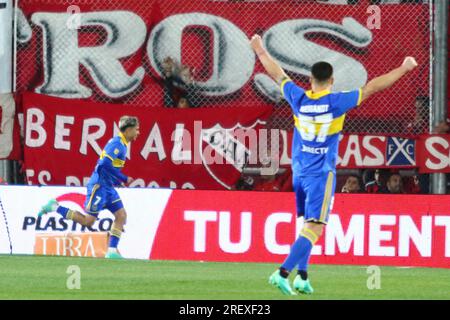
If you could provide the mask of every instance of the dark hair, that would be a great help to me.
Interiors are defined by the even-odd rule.
[[[324,82],[329,80],[333,75],[333,69],[332,65],[327,62],[322,61],[315,63],[312,67],[312,71],[311,69],[312,76],[316,81],[320,82]]]
[[[122,116],[119,121],[119,129],[121,132],[125,132],[126,129],[130,127],[136,127],[139,123],[139,121],[137,117],[129,116]]]
[[[358,190],[361,191],[363,190],[363,186],[361,177],[359,175],[355,174],[351,174],[347,176],[346,182],[347,182],[348,178],[353,177],[351,178],[356,178],[356,179],[358,183]]]
[[[392,177],[398,175],[402,180],[402,177],[400,173],[395,171],[393,172],[391,172],[388,177],[387,180],[387,182],[388,180],[389,182]]]

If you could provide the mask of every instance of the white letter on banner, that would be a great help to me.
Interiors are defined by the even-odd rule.
[[[27,110],[26,133],[25,142],[26,146],[34,148],[37,147],[41,147],[45,143],[47,136],[45,129],[42,126],[45,120],[45,115],[40,109],[36,108],[31,108]],[[38,134],[38,138],[32,138],[32,133],[34,132]]]
[[[277,254],[288,254],[290,251],[290,245],[288,244],[280,245],[282,244],[277,243],[276,238],[277,232],[276,232],[278,224],[283,223],[291,223],[293,215],[290,213],[280,213],[272,213],[267,219],[265,223],[264,232],[264,239],[265,245],[267,249],[270,253]]]
[[[364,148],[375,156],[374,158],[367,156],[365,156],[363,160],[363,164],[366,166],[381,166],[383,165],[385,161],[383,152],[373,145],[371,143],[372,140],[377,139],[381,140],[383,143],[386,139],[386,137],[380,136],[364,136],[362,142]]]
[[[98,118],[89,118],[84,121],[83,124],[82,137],[79,152],[85,155],[87,154],[87,145],[89,144],[95,151],[99,155],[101,154],[102,150],[96,141],[103,136],[106,130],[106,124],[102,119]],[[96,127],[99,129],[93,133],[89,133],[91,127]]]
[[[414,243],[417,249],[422,257],[431,257],[432,245],[432,216],[423,216],[421,220],[422,220],[422,227],[420,232],[416,225],[410,216],[403,215],[399,217],[399,243],[398,254],[399,256],[408,257],[410,254],[410,239]]]
[[[208,221],[217,221],[217,211],[195,211],[186,210],[184,213],[184,221],[194,221],[194,252],[206,252],[206,225]]]
[[[335,70],[335,79],[334,90],[338,91],[359,88],[367,82],[367,72],[363,65],[355,59],[316,43],[312,40],[308,39],[307,35],[312,32],[318,32],[326,34],[334,39],[339,39],[356,48],[366,48],[372,41],[372,32],[352,18],[347,17],[342,20],[342,24],[337,24],[326,20],[306,19],[299,19],[283,21],[271,27],[263,36],[264,45],[268,51],[280,64],[282,68],[290,72],[303,75],[309,78],[312,65],[318,61],[326,61],[332,64]],[[273,100],[279,100],[280,92],[278,86],[271,78],[264,74],[258,73],[255,77],[255,84],[259,91]]]
[[[428,169],[433,170],[442,170],[450,165],[449,154],[443,154],[439,151],[434,148],[434,144],[438,144],[444,147],[447,151],[449,148],[449,143],[446,139],[437,136],[433,136],[426,139],[425,145],[426,149],[431,155],[440,160],[440,162],[436,163],[433,162],[429,159],[427,159],[425,164]]]
[[[359,142],[359,136],[357,135],[349,135],[348,138],[346,147],[344,151],[344,155],[341,164],[343,166],[348,166],[350,159],[352,155],[355,159],[355,163],[358,167],[363,165],[362,160],[360,147]]]
[[[65,185],[68,186],[81,186],[81,182],[77,177],[73,176],[68,176],[66,177],[66,181]]]
[[[182,52],[181,52],[183,32],[188,26],[203,27],[207,27],[211,34],[211,40],[205,41],[205,45],[212,45],[212,53],[213,57],[205,57],[203,58],[213,62],[211,68],[212,72],[211,77],[205,82],[195,81],[199,91],[205,95],[216,96],[230,94],[238,90],[244,86],[252,75],[255,63],[255,56],[249,45],[249,40],[246,35],[235,25],[231,22],[223,18],[208,14],[196,12],[196,13],[177,14],[170,16],[162,21],[154,27],[150,35],[147,47],[147,52],[151,63],[154,68],[161,76],[163,72],[162,61],[168,57],[171,57],[178,61],[182,61]]]
[[[392,215],[371,215],[369,219],[369,256],[395,256],[395,247],[389,246],[381,246],[381,241],[387,241],[392,240],[392,231],[382,231],[381,228],[382,225],[387,225],[391,226],[396,224],[396,216]]]
[[[219,214],[219,245],[221,249],[225,252],[230,253],[242,253],[246,252],[250,248],[252,235],[252,214],[249,212],[242,212],[241,215],[240,227],[241,227],[240,237],[240,241],[233,243],[230,238],[231,238],[231,212],[224,212],[220,211]]]
[[[74,125],[75,117],[71,116],[64,116],[58,115],[56,116],[55,127],[55,134],[54,147],[55,149],[70,150],[71,144],[70,140],[65,142],[64,137],[68,137],[70,133],[70,129],[65,128],[65,124],[70,124]]]
[[[159,127],[157,123],[155,123],[150,133],[142,150],[141,151],[141,156],[146,160],[147,160],[150,153],[157,152],[159,160],[160,161],[165,159],[166,155],[163,142],[162,139],[161,133]]]
[[[79,47],[79,31],[75,28],[68,28],[67,23],[72,15],[67,13],[59,13],[41,12],[33,14],[31,20],[43,29],[44,67],[44,84],[37,88],[36,92],[44,94],[69,98],[89,98],[92,94],[92,90],[80,84],[80,63],[84,66],[89,72],[96,84],[105,95],[112,98],[122,97],[134,91],[142,82],[145,72],[144,67],[138,67],[130,77],[119,60],[133,54],[141,47],[145,40],[147,30],[145,24],[141,18],[133,12],[125,11],[109,11],[105,12],[79,13],[81,27],[90,26],[101,27],[107,34],[103,44],[95,47]]]
[[[445,257],[448,258],[450,257],[450,216],[436,216],[435,219],[435,225],[438,226],[444,226],[445,228]]]
[[[44,170],[40,172],[39,171],[38,177],[38,181],[39,185],[47,185],[48,181],[49,183],[51,179],[51,175],[49,171]]]
[[[325,255],[335,255],[336,253],[335,247],[337,243],[338,253],[348,253],[352,243],[354,244],[353,249],[354,256],[364,256],[364,234],[365,226],[364,215],[352,215],[352,216],[347,229],[346,235],[343,230],[339,215],[330,215],[327,229],[325,235]]]

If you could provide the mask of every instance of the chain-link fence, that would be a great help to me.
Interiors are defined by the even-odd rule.
[[[306,0],[238,1],[203,0],[193,1],[166,0],[143,1],[135,0],[123,1],[79,0],[75,2],[63,0],[20,0],[18,18],[17,89],[19,93],[28,90],[55,96],[152,107],[222,107],[268,105],[277,105],[269,125],[278,128],[292,128],[293,123],[290,109],[282,99],[276,84],[265,74],[247,42],[254,33],[262,35],[265,47],[299,85],[308,88],[310,69],[313,63],[322,60],[331,62],[335,70],[335,90],[348,90],[360,87],[372,78],[400,65],[406,55],[415,56],[420,64],[419,71],[388,90],[364,103],[364,107],[351,112],[347,119],[345,131],[355,133],[409,134],[427,132],[430,101],[430,3],[426,1],[388,1],[350,0],[310,1]]]

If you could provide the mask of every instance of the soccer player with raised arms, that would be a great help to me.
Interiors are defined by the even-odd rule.
[[[342,130],[346,113],[374,94],[390,87],[403,76],[418,66],[413,57],[406,57],[402,65],[388,73],[374,79],[361,88],[346,92],[332,92],[333,80],[333,67],[328,62],[317,62],[312,67],[310,81],[312,89],[307,91],[295,84],[266,50],[259,35],[253,35],[250,44],[266,71],[280,86],[282,95],[290,105],[294,116],[295,126],[293,138],[292,156],[293,185],[296,198],[297,212],[298,216],[304,216],[304,225],[299,236],[291,247],[290,253],[280,268],[270,276],[269,283],[280,289],[284,294],[294,295],[298,292],[308,294],[314,293],[307,272],[308,263],[312,248],[322,234],[324,228],[327,223],[333,201],[336,181],[336,165],[338,153],[339,134]],[[297,265],[298,271],[293,283],[293,291],[287,277]]]
[[[120,170],[125,164],[128,144],[139,136],[139,122],[136,117],[128,116],[122,116],[119,122],[119,134],[115,137],[109,140],[102,152],[87,186],[87,196],[84,206],[87,216],[81,213],[59,205],[56,199],[52,199],[45,205],[42,208],[38,215],[41,216],[47,213],[56,211],[65,219],[74,221],[84,226],[92,226],[97,219],[98,213],[105,208],[115,215],[115,219],[110,231],[110,235],[108,251],[105,257],[107,258],[118,259],[122,258],[117,249],[124,226],[126,222],[127,215],[120,197],[114,187],[117,186],[131,183],[133,179],[123,174]]]

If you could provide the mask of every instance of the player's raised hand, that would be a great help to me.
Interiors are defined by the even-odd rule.
[[[261,37],[257,34],[254,34],[250,41],[250,44],[254,51],[257,53],[262,52],[260,51],[264,50]]]
[[[402,65],[405,68],[409,71],[411,71],[418,66],[418,64],[415,59],[414,57],[406,57]]]

